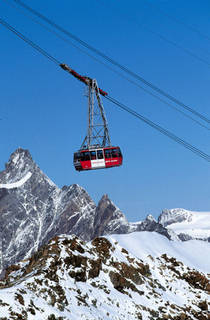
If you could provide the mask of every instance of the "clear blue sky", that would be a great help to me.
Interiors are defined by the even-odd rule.
[[[0,113],[1,152],[0,165],[1,171],[12,152],[19,146],[28,149],[39,166],[59,187],[76,183],[84,187],[96,203],[106,192],[112,201],[123,211],[129,221],[137,221],[143,219],[149,213],[157,217],[163,208],[182,207],[191,210],[210,210],[210,180],[209,163],[196,156],[125,112],[119,110],[105,100],[104,105],[107,115],[112,143],[121,147],[124,157],[124,164],[121,168],[77,173],[74,169],[72,163],[73,152],[79,148],[86,133],[87,113],[87,102],[84,93],[84,85],[63,71],[0,25],[0,38],[1,42]],[[152,4],[157,3],[161,10],[190,25],[195,27],[210,38],[210,4],[208,0],[176,1],[134,0],[129,2],[116,0],[52,1],[31,0],[30,5],[85,41],[121,63],[200,112],[210,118],[210,92],[209,87],[210,73],[210,41],[159,12]],[[0,16],[53,55],[80,73],[97,79],[100,87],[114,97],[197,147],[210,155],[209,131],[201,128],[123,79],[76,49],[63,42],[37,25],[13,7],[8,5],[13,0],[0,0]],[[146,28],[148,28],[179,44],[209,62],[208,65],[188,55],[183,51],[164,41]]]

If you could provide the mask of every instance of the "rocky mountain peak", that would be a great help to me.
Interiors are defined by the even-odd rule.
[[[183,209],[178,208],[176,209],[164,210],[159,217],[158,222],[163,226],[169,230],[175,232],[181,241],[187,241],[191,239],[198,239],[208,241],[210,240],[210,221],[209,223],[210,212],[206,212],[190,211]]]
[[[109,194],[104,194],[100,200],[98,204],[98,208],[99,207],[104,210],[109,207],[109,208],[112,207],[113,207],[113,211],[114,210],[117,208],[114,204],[110,199],[108,195]]]
[[[129,224],[125,216],[120,210],[109,198],[107,194],[106,194],[104,195],[103,195],[97,206],[96,211],[95,222],[94,220],[95,232],[94,237],[105,234],[116,233],[125,233],[129,232]]]
[[[107,194],[104,194],[97,206],[89,195],[86,190],[77,184],[66,186],[60,189],[44,174],[33,160],[28,150],[18,148],[10,157],[5,170],[0,173],[0,242],[2,246],[0,254],[2,258],[0,270],[15,262],[19,261],[28,257],[42,245],[46,243],[55,236],[62,234],[73,234],[81,238],[82,240],[89,241],[99,236],[111,234],[124,234],[136,231],[154,231],[164,235],[170,239],[174,239],[173,231],[168,230],[150,215],[145,220],[140,223],[129,223],[121,210],[112,202]]]
[[[185,221],[190,222],[192,219],[192,214],[190,211],[180,208],[177,208],[173,209],[167,209],[163,210],[158,219],[158,222],[164,226],[165,227],[171,224],[175,223],[179,223]]]
[[[108,198],[108,194],[104,194],[101,199],[101,201],[110,201],[109,196]]]
[[[21,148],[19,148],[14,152],[12,153],[10,157],[8,162],[5,165],[5,170],[1,172],[0,173],[0,179],[1,183],[8,183],[15,182],[19,179],[23,178],[30,170],[31,174],[36,167],[37,167],[34,161],[33,160],[31,155],[29,151]]]
[[[23,167],[27,164],[32,163],[30,164],[34,164],[32,157],[29,151],[30,150],[19,148],[17,150],[12,153],[8,162],[6,165],[6,168],[14,168],[14,167],[19,169]]]
[[[20,147],[18,148],[11,154],[10,159],[11,160],[15,162],[17,162],[18,158],[23,158],[27,159],[27,158],[31,160],[32,161],[33,161],[32,157],[28,149],[24,149]]]
[[[151,221],[151,222],[154,221],[156,222],[155,218],[150,214],[148,216],[147,214],[146,220]]]
[[[122,213],[106,195],[103,196],[97,207],[85,189],[77,184],[66,186],[60,189],[44,174],[33,160],[28,150],[19,148],[11,155],[4,171],[0,172],[0,240],[2,243],[2,251],[0,254],[3,258],[0,262],[0,269],[27,257],[56,235],[65,234],[74,234],[85,240],[91,240],[97,235],[101,235],[104,233],[111,233],[114,231],[122,232],[122,226],[126,220]]]

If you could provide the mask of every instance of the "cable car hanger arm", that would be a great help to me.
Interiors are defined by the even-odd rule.
[[[67,64],[60,64],[60,67],[64,70],[68,72],[76,78],[87,85],[89,85],[92,80],[91,78],[84,76],[83,76],[79,74],[68,66]],[[108,93],[99,88],[98,87],[99,93],[103,96],[107,96],[108,94]]]

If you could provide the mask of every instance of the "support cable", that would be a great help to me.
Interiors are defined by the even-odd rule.
[[[139,28],[142,28],[151,33],[155,35],[165,42],[170,44],[179,49],[183,51],[190,56],[200,61],[201,62],[206,64],[210,66],[210,65],[209,61],[202,57],[197,54],[189,49],[169,38],[159,32],[155,31],[148,26],[149,25],[144,23],[140,24],[135,21],[136,25],[138,25]],[[127,15],[129,14],[122,12],[124,11],[120,11],[121,14],[133,23],[134,22],[133,17],[129,16]],[[208,50],[204,49],[201,50],[209,55],[210,53]],[[104,0],[103,5],[107,6],[107,2],[105,1]],[[114,7],[112,7],[110,8],[114,9]],[[148,5],[149,5],[148,1],[147,4]],[[154,6],[156,5],[154,4],[153,4]],[[118,12],[119,14],[119,9]],[[210,36],[209,39],[210,41]],[[109,5],[110,6],[110,2]]]
[[[160,6],[155,3],[153,3],[150,1],[146,1],[148,0],[144,1],[146,4],[156,9],[156,11],[160,12],[163,16],[165,16],[170,19],[181,25],[182,25],[188,29],[196,33],[203,38],[208,40],[209,42],[210,40],[210,36],[204,33],[194,26],[191,25],[187,23],[179,18],[175,17],[175,16],[165,12]]]
[[[53,62],[58,65],[61,63],[55,58],[48,53],[43,49],[28,38],[26,37],[25,36],[10,25],[4,20],[0,18],[0,23],[25,42],[29,44],[31,46],[36,50]]]
[[[12,0],[21,6],[49,24],[58,30],[74,40],[89,50],[100,56],[104,59],[110,63],[114,65],[131,76],[140,81],[155,91],[173,102],[201,119],[209,124],[210,120],[204,115],[184,103],[170,94],[153,84],[145,79],[144,78],[128,68],[128,67],[124,66],[115,60],[111,58],[105,54],[101,51],[90,45],[89,44],[70,32],[57,24],[42,14],[35,10],[30,7],[20,0]]]
[[[177,143],[183,146],[187,149],[194,153],[208,162],[210,162],[210,155],[209,155],[180,138],[174,134],[167,130],[163,128],[154,122],[150,120],[134,110],[125,105],[121,103],[115,99],[106,95],[105,98],[120,108],[124,110],[137,118],[148,125]],[[13,33],[36,50],[54,63],[62,68],[63,64],[59,63],[61,62],[55,58],[46,51],[32,41],[26,37],[20,32],[10,25],[4,20],[0,18],[0,24],[2,25]]]
[[[197,120],[177,107],[171,104],[167,101],[142,86],[134,80],[131,79],[127,77],[122,73],[116,70],[109,65],[104,62],[83,49],[77,45],[76,45],[71,41],[67,38],[64,37],[59,33],[48,27],[32,17],[30,17],[31,20],[49,32],[53,34],[60,39],[70,45],[74,47],[81,52],[97,62],[101,64],[127,81],[136,86],[154,98],[158,99],[158,100],[166,105],[170,108],[180,113],[181,114],[185,117],[189,119],[196,124],[200,126],[209,131],[210,129],[210,128],[198,120]],[[14,6],[11,2],[9,2],[6,0],[6,2],[13,6],[17,11],[19,7]],[[23,15],[28,17],[22,10],[21,12]]]
[[[168,137],[177,143],[183,146],[188,149],[192,152],[196,154],[200,157],[209,162],[210,162],[210,156],[199,149],[190,144],[169,131],[163,128],[154,122],[145,117],[144,116],[125,105],[113,98],[109,96],[105,96],[105,98],[111,102],[116,105],[123,110],[138,118],[140,120],[147,124],[151,127],[155,129],[164,135]]]

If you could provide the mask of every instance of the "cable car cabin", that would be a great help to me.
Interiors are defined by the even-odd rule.
[[[122,159],[123,159],[120,148],[118,147],[107,147],[101,148],[88,149],[80,150],[78,152],[74,153],[74,165],[76,170],[79,171],[98,169],[108,168],[115,167],[122,165]]]

